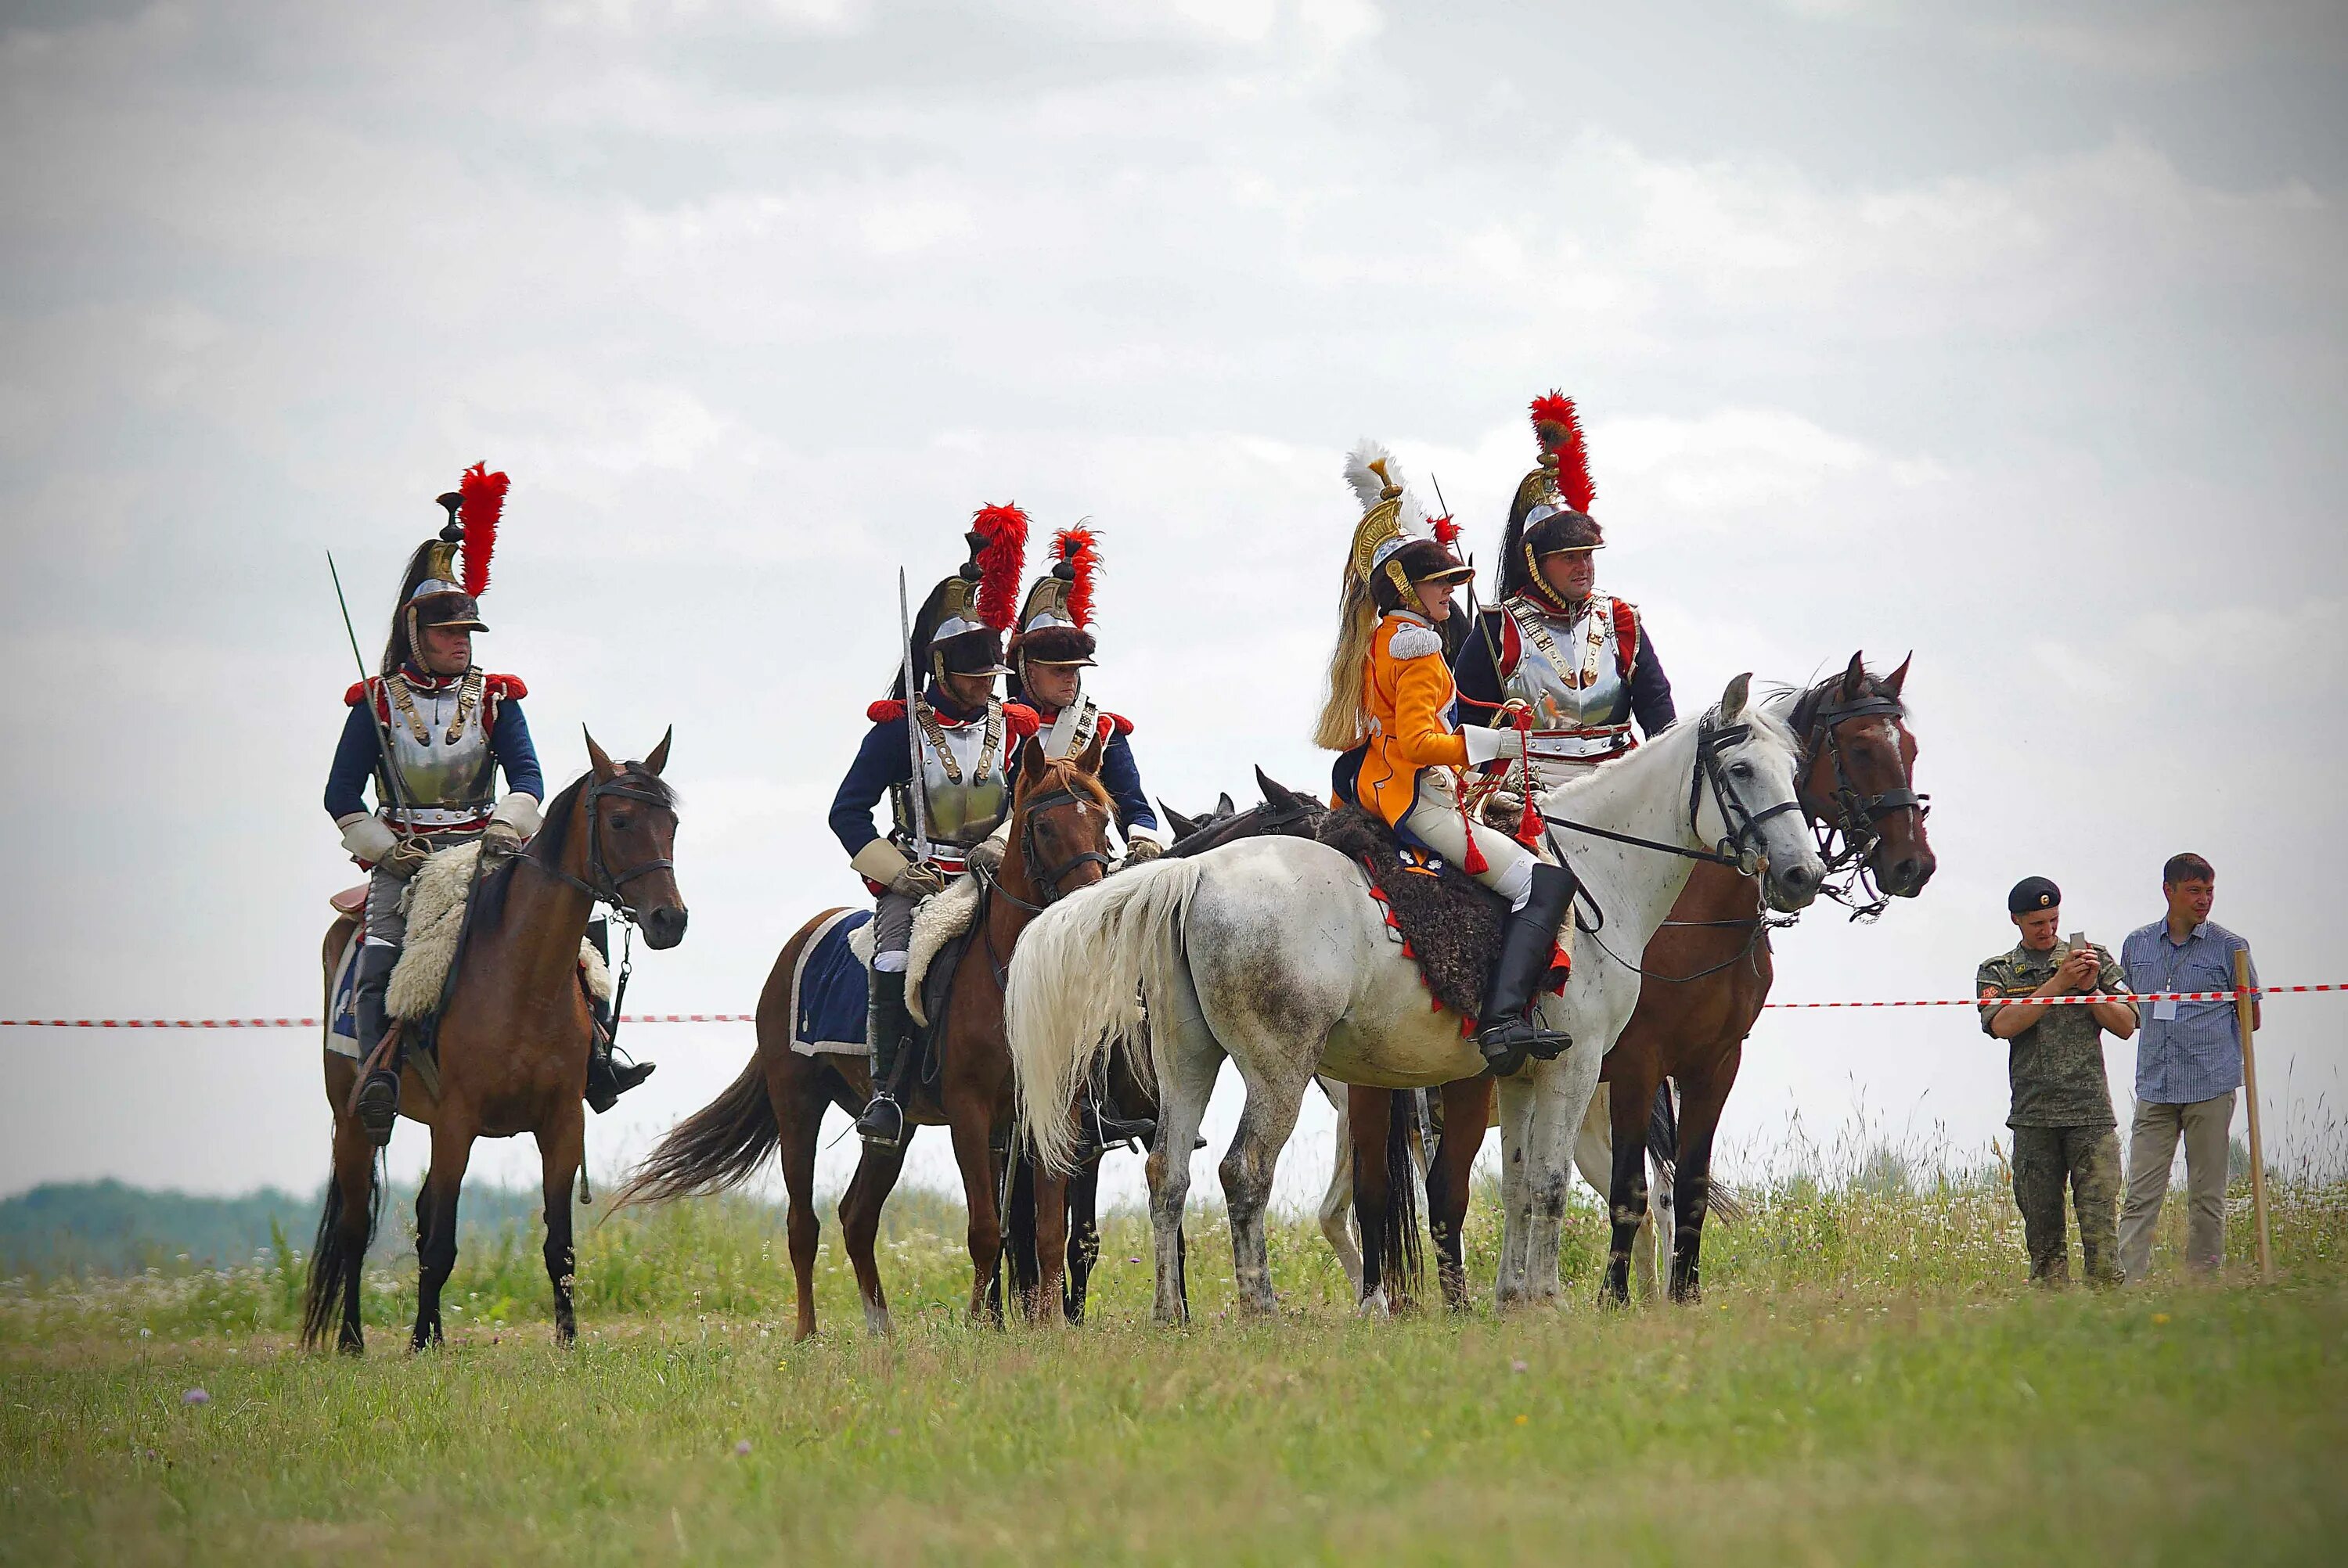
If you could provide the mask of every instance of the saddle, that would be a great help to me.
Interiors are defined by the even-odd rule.
[[[1437,856],[1401,844],[1388,824],[1349,804],[1334,809],[1311,825],[1310,835],[1362,866],[1391,933],[1416,964],[1435,1004],[1461,1017],[1463,1036],[1481,1014],[1485,982],[1497,960],[1509,910],[1503,898]],[[1570,957],[1560,946],[1540,990],[1561,990],[1570,972]]]

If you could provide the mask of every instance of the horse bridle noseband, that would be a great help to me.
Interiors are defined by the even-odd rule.
[[[1872,693],[1855,699],[1822,702],[1809,713],[1803,736],[1803,784],[1822,741],[1834,771],[1833,813],[1804,802],[1803,810],[1812,819],[1819,852],[1828,875],[1848,872],[1845,886],[1822,884],[1821,892],[1850,909],[1853,920],[1872,920],[1888,907],[1889,897],[1875,887],[1867,862],[1882,837],[1879,824],[1902,811],[1916,811],[1920,824],[1929,814],[1930,796],[1906,784],[1874,794],[1863,794],[1855,785],[1838,731],[1840,724],[1857,717],[1883,716],[1897,723],[1905,717],[1904,705],[1890,695]]]
[[[1040,902],[1030,903],[1004,887],[996,875],[983,876],[986,887],[1033,916],[1065,896],[1062,885],[1067,876],[1085,865],[1098,865],[1106,872],[1113,865],[1109,856],[1101,851],[1085,850],[1053,866],[1038,871],[1034,849],[1034,825],[1036,815],[1045,809],[1066,804],[1093,804],[1071,788],[1060,787],[1017,804],[1020,833],[1019,852],[1022,863],[1028,866],[1028,876],[1040,892]]]
[[[1698,723],[1696,763],[1691,774],[1688,810],[1691,832],[1698,835],[1702,790],[1709,782],[1729,831],[1711,850],[1694,849],[1561,818],[1553,824],[1575,832],[1702,862],[1730,866],[1746,876],[1758,875],[1765,854],[1759,839],[1763,824],[1785,813],[1800,810],[1798,787],[1794,797],[1754,813],[1726,782],[1718,753],[1744,743],[1751,736],[1751,723],[1723,726],[1709,711]],[[1562,848],[1550,836],[1550,845],[1560,866],[1566,863]]]
[[[517,858],[537,866],[541,872],[587,893],[592,900],[610,906],[623,923],[633,924],[636,916],[622,890],[628,883],[656,871],[675,869],[674,857],[656,857],[614,874],[603,865],[597,819],[597,804],[607,795],[670,809],[673,799],[664,792],[636,785],[631,774],[623,773],[609,780],[598,779],[589,784],[584,803],[585,831],[588,844],[588,878],[580,878],[557,866],[523,853]]]

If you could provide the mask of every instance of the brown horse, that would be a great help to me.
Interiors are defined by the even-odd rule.
[[[599,900],[643,924],[648,947],[667,949],[683,938],[688,918],[672,873],[676,798],[660,776],[670,747],[666,735],[644,762],[613,763],[588,735],[591,769],[548,804],[543,828],[522,852],[479,877],[438,1032],[437,1086],[427,1087],[411,1055],[401,1077],[401,1113],[431,1127],[433,1155],[416,1204],[420,1296],[411,1342],[417,1349],[442,1342],[440,1295],[456,1258],[458,1193],[475,1139],[532,1132],[541,1152],[546,1235],[543,1257],[554,1296],[557,1337],[567,1344],[576,1337],[570,1195],[583,1157],[583,1103],[592,1021],[578,972],[580,945]],[[324,1057],[325,1091],[335,1116],[333,1169],[311,1260],[302,1337],[304,1347],[318,1346],[339,1312],[338,1349],[361,1353],[360,1276],[382,1210],[376,1150],[351,1108],[361,1064],[330,1050]],[[331,1008],[334,968],[356,924],[345,917],[328,931],[323,948]]]
[[[950,980],[934,1082],[917,1082],[905,1102],[910,1122],[950,1127],[967,1202],[973,1317],[1000,1324],[1004,1179],[1013,1103],[1011,1063],[1003,1030],[1003,979],[1012,948],[1034,914],[1063,895],[1098,880],[1107,866],[1112,805],[1097,779],[1107,729],[1083,754],[1066,761],[1046,761],[1039,746],[1023,746],[1010,810],[1014,830],[1000,869],[983,883],[974,936]],[[819,1231],[813,1184],[818,1136],[828,1106],[860,1114],[870,1091],[869,1063],[863,1057],[797,1054],[790,1046],[792,978],[803,948],[832,910],[804,925],[783,948],[763,989],[757,1011],[757,1050],[739,1076],[717,1099],[677,1125],[648,1155],[613,1205],[719,1192],[747,1180],[778,1146],[788,1198],[788,1235],[797,1287],[797,1338],[816,1331],[813,1275]],[[901,1172],[909,1139],[894,1150],[864,1143],[857,1170],[839,1203],[839,1216],[870,1328],[887,1334],[891,1323],[874,1253],[881,1209]],[[1067,1209],[1066,1180],[1045,1174],[1035,1189],[1039,1278],[1025,1307],[1038,1317],[1062,1298]]]
[[[1709,1205],[1712,1143],[1748,1036],[1773,982],[1769,928],[1756,881],[1725,866],[1701,863],[1642,959],[1643,980],[1634,1016],[1606,1058],[1602,1071],[1612,1155],[1608,1193],[1612,1236],[1601,1299],[1626,1304],[1633,1245],[1648,1213],[1647,1152],[1656,1143],[1671,1148],[1675,1224],[1670,1291],[1678,1302],[1698,1299],[1702,1225]],[[1880,910],[1882,900],[1864,894],[1869,880],[1887,897],[1914,897],[1937,866],[1924,832],[1925,801],[1911,783],[1917,749],[1900,697],[1909,661],[1887,677],[1871,676],[1856,652],[1846,670],[1795,697],[1787,722],[1801,742],[1798,799],[1831,870],[1848,870],[1862,916]],[[1407,1164],[1396,1157],[1397,1091],[1354,1088],[1348,1092],[1344,1136],[1349,1140],[1365,1300],[1386,1276],[1409,1283]],[[1442,1086],[1437,1114],[1443,1132],[1424,1178],[1442,1289],[1448,1306],[1467,1306],[1462,1236],[1471,1171],[1492,1118],[1493,1081],[1482,1076]],[[1659,1134],[1659,1091],[1667,1078],[1679,1087],[1676,1139]]]

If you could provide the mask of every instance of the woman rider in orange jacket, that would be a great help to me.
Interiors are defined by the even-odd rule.
[[[1458,725],[1457,697],[1437,625],[1449,616],[1451,589],[1472,574],[1427,527],[1424,510],[1406,496],[1398,467],[1384,449],[1366,442],[1354,452],[1347,471],[1365,508],[1347,563],[1338,643],[1330,666],[1330,691],[1314,739],[1343,754],[1335,771],[1338,794],[1394,827],[1398,837],[1452,861],[1509,901],[1510,913],[1478,1020],[1479,1050],[1497,1075],[1520,1071],[1528,1057],[1553,1058],[1570,1043],[1566,1036],[1541,1027],[1529,1016],[1536,987],[1549,971],[1558,931],[1570,908],[1571,877],[1504,834],[1469,820],[1458,799],[1460,775],[1468,766],[1522,756],[1522,731]]]

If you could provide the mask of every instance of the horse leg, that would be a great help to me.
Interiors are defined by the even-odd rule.
[[[1280,1153],[1291,1135],[1313,1076],[1309,1061],[1300,1071],[1249,1074],[1242,1060],[1242,1076],[1248,1090],[1235,1137],[1219,1167],[1231,1224],[1238,1300],[1242,1310],[1268,1316],[1277,1311],[1277,1301],[1270,1278],[1264,1220]],[[1257,1060],[1279,1061],[1277,1055],[1268,1050]]]
[[[1002,1217],[998,1205],[998,1179],[1000,1173],[991,1143],[991,1107],[982,1102],[973,1104],[953,1093],[949,1085],[950,1133],[965,1192],[967,1218],[966,1243],[974,1275],[968,1310],[973,1322],[985,1321],[999,1328],[1003,1322],[999,1285],[1003,1246]]]
[[[552,1125],[538,1129],[534,1135],[541,1154],[545,1230],[543,1259],[553,1293],[555,1330],[559,1345],[573,1344],[577,1333],[573,1298],[575,1266],[572,1204],[572,1193],[583,1157],[583,1113],[579,1098],[562,1096]]]
[[[1446,1084],[1441,1091],[1442,1133],[1426,1176],[1430,1230],[1437,1248],[1439,1280],[1446,1306],[1457,1312],[1468,1309],[1468,1300],[1464,1261],[1464,1224],[1468,1205],[1473,1164],[1479,1154],[1490,1113],[1493,1082],[1479,1076]]]
[[[1503,1222],[1501,1257],[1496,1278],[1496,1306],[1504,1309],[1522,1302],[1528,1294],[1529,1210],[1528,1173],[1536,1100],[1529,1074],[1521,1072],[1497,1083],[1503,1153],[1501,1175]]]
[[[1324,1079],[1317,1080],[1332,1102],[1337,1118],[1332,1176],[1320,1205],[1319,1221],[1322,1232],[1335,1253],[1357,1300],[1362,1297],[1364,1287],[1363,1254],[1354,1238],[1353,1219],[1354,1200],[1348,1096],[1343,1087]]]
[[[1674,1236],[1674,1177],[1677,1153],[1676,1112],[1673,1081],[1667,1077],[1659,1082],[1647,1143],[1650,1178],[1648,1214],[1632,1250],[1639,1297],[1643,1303],[1653,1300],[1659,1293],[1659,1258],[1668,1258]],[[1658,1151],[1657,1143],[1672,1152],[1667,1155]]]
[[[1670,1298],[1676,1302],[1692,1303],[1701,1300],[1700,1254],[1703,1226],[1708,1211],[1711,1184],[1710,1167],[1716,1128],[1741,1059],[1741,1043],[1726,1053],[1714,1070],[1694,1083],[1683,1081],[1674,1195],[1678,1224],[1674,1235]]]
[[[1601,1286],[1601,1300],[1609,1305],[1628,1306],[1633,1244],[1648,1218],[1646,1132],[1656,1086],[1654,1072],[1641,1054],[1626,1053],[1614,1064],[1607,1098],[1612,1165],[1608,1193],[1611,1237],[1607,1266]]]
[[[1066,1281],[1063,1290],[1063,1310],[1067,1323],[1083,1323],[1090,1275],[1100,1257],[1101,1241],[1097,1220],[1097,1203],[1100,1169],[1105,1154],[1098,1154],[1080,1167],[1068,1182],[1069,1236],[1066,1251]]]
[[[1191,1153],[1224,1057],[1221,1047],[1205,1023],[1194,987],[1183,974],[1176,996],[1175,1018],[1167,1026],[1167,1060],[1155,1062],[1159,1081],[1160,1114],[1146,1166],[1153,1235],[1154,1296],[1153,1318],[1159,1325],[1179,1326],[1188,1322],[1182,1223],[1191,1178]]]
[[[814,1173],[822,1116],[829,1103],[819,1070],[803,1078],[794,1077],[780,1083],[770,1077],[769,1100],[776,1114],[781,1165],[788,1198],[787,1227],[788,1245],[794,1275],[797,1318],[794,1341],[809,1338],[817,1330],[814,1276],[821,1226],[815,1202]]]
[[[444,1120],[433,1123],[431,1164],[417,1200],[419,1276],[418,1310],[411,1338],[412,1348],[419,1350],[443,1343],[440,1296],[456,1260],[458,1197],[475,1134],[471,1128],[454,1125]]]
[[[1602,1081],[1585,1112],[1575,1143],[1574,1164],[1599,1199],[1611,1204],[1613,1184],[1614,1145],[1611,1129],[1612,1112],[1611,1081]],[[1641,1302],[1652,1301],[1656,1292],[1656,1237],[1662,1234],[1653,1220],[1653,1205],[1657,1200],[1651,1195],[1649,1211],[1634,1236],[1631,1253],[1632,1272]],[[1659,1182],[1650,1188],[1651,1194],[1660,1189]]]
[[[356,1120],[337,1111],[334,1125],[331,1181],[312,1255],[305,1306],[304,1341],[306,1348],[323,1337],[327,1323],[339,1317],[336,1350],[355,1356],[364,1353],[361,1294],[365,1257],[374,1235],[377,1208],[374,1146]]]
[[[891,1333],[891,1324],[875,1258],[875,1246],[880,1212],[899,1175],[911,1137],[891,1150],[869,1143],[863,1143],[857,1169],[839,1204],[844,1243],[857,1280],[869,1333],[882,1337]]]
[[[1392,1314],[1385,1276],[1391,1197],[1385,1152],[1392,1120],[1392,1091],[1379,1089],[1354,1089],[1347,1093],[1348,1161],[1352,1168],[1354,1209],[1361,1237],[1361,1272],[1356,1292],[1357,1306],[1364,1316],[1383,1317]]]
[[[1049,1172],[1032,1160],[1027,1162],[1033,1173],[1034,1236],[1036,1276],[1034,1287],[1024,1304],[1028,1320],[1049,1324],[1060,1322],[1064,1309],[1070,1228],[1070,1199],[1073,1187],[1084,1177]]]
[[[1553,1303],[1560,1296],[1559,1263],[1564,1212],[1570,1182],[1573,1139],[1596,1084],[1601,1063],[1596,1052],[1576,1050],[1555,1061],[1537,1063],[1529,1074],[1534,1079],[1534,1102],[1526,1166],[1527,1193],[1526,1288],[1529,1298]]]

